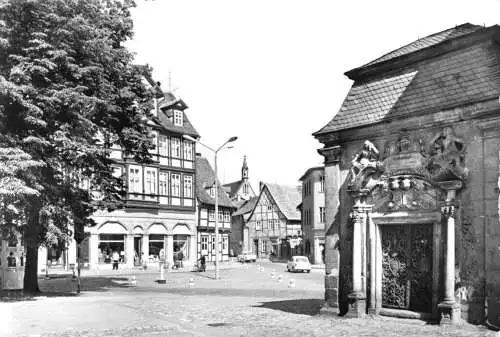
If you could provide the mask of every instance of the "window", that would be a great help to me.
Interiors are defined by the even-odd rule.
[[[211,239],[212,243],[212,248],[211,248],[213,252],[215,249],[215,236],[212,236],[212,241]]]
[[[214,198],[215,198],[215,188],[214,187],[210,187],[210,196]]]
[[[243,186],[243,194],[248,194],[248,186],[249,185],[245,184]]]
[[[159,138],[159,155],[164,156],[168,156],[168,139],[166,136],[160,135]]]
[[[223,221],[223,212],[219,210],[218,213],[218,221],[221,222]]]
[[[325,181],[324,176],[320,176],[320,188],[319,192],[322,193],[324,192]]]
[[[215,214],[214,210],[209,210],[209,221],[214,221],[215,217],[214,213]]]
[[[173,247],[174,261],[177,260],[189,260],[189,236],[187,235],[173,235]]]
[[[183,185],[183,194],[184,198],[192,198],[193,196],[192,181],[193,177],[191,176],[186,175],[182,178],[184,178]]]
[[[266,242],[263,240],[262,239],[260,243],[261,253],[265,253],[266,251]]]
[[[208,248],[208,236],[206,235],[202,235],[201,238],[201,250],[207,250]]]
[[[184,159],[187,160],[193,160],[193,143],[189,141],[184,141],[183,144],[183,151]]]
[[[117,251],[120,257],[119,262],[125,262],[124,241],[124,234],[99,234],[98,251],[98,263],[112,263],[112,256],[113,252]]]
[[[174,197],[180,197],[180,174],[176,174],[172,173],[171,176],[171,195]]]
[[[228,211],[224,211],[224,220],[225,222],[229,222],[231,221],[230,216],[230,212]]]
[[[149,150],[152,153],[156,153],[157,149],[158,136],[157,132],[152,132],[151,135],[151,142],[153,146],[153,148]]]
[[[182,126],[183,124],[183,113],[182,111],[174,110],[174,125],[178,126]]]
[[[320,222],[323,223],[325,222],[325,208],[323,207],[319,207],[320,218]]]
[[[159,194],[162,196],[167,196],[168,194],[168,172],[160,172],[159,175]]]
[[[161,234],[150,234],[149,237],[149,257],[154,259],[154,261],[163,260],[165,259],[165,249],[164,251],[165,236]]]
[[[156,179],[156,169],[152,168],[145,168],[145,194],[156,194],[156,186],[157,182]]]
[[[140,167],[129,167],[129,192],[136,193],[142,193],[142,168]]]
[[[261,221],[256,221],[256,228],[255,226],[256,230],[260,230],[261,228]]]
[[[273,206],[272,205],[268,205],[267,208],[268,211],[272,211],[273,210]]]
[[[175,158],[180,158],[180,139],[178,138],[171,138],[171,156]]]

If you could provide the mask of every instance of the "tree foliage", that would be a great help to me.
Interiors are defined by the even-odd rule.
[[[25,290],[37,291],[37,285],[26,286],[27,281],[36,270],[35,251],[39,245],[68,239],[68,224],[73,224],[77,241],[83,240],[83,227],[95,225],[90,216],[98,209],[113,210],[120,206],[122,179],[114,176],[109,155],[111,146],[116,143],[139,162],[149,160],[148,150],[151,146],[144,121],[151,111],[152,93],[143,83],[143,75],[150,75],[150,68],[133,65],[133,55],[122,44],[132,36],[132,21],[128,3],[108,0],[10,0],[0,11],[0,147],[17,149],[28,155],[35,165],[31,167],[30,179],[22,179],[26,189],[34,193],[26,195],[27,204],[24,214],[26,218],[23,229],[27,247],[27,275],[25,279]],[[85,180],[89,182],[90,189],[80,183]],[[99,200],[95,201],[95,193],[99,193]]]

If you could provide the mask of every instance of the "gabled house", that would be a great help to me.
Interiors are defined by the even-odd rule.
[[[207,262],[214,262],[216,258],[215,255],[215,184],[217,184],[218,206],[219,244],[219,261],[229,261],[229,239],[231,231],[231,216],[236,208],[223,189],[207,159],[197,155],[196,158],[196,174],[197,178],[196,183],[197,213],[197,261],[204,255]]]
[[[251,214],[258,200],[258,197],[253,197],[248,200],[240,202],[240,205],[236,211],[232,215],[231,227],[230,248],[233,252],[235,256],[239,255],[243,252],[247,252],[251,250],[251,243],[249,237],[249,229],[248,222]]]
[[[255,253],[260,257],[266,257],[287,258],[298,253],[302,235],[301,230],[301,222],[300,213],[297,208],[301,201],[301,196],[299,191],[294,187],[265,183],[261,183],[260,193],[247,223],[249,234],[250,250]]]

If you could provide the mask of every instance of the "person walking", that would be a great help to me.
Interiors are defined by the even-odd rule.
[[[183,268],[183,262],[184,256],[181,250],[178,254],[179,264],[180,268]]]
[[[202,255],[200,259],[201,267],[201,271],[205,272],[206,270],[206,260],[205,255]]]
[[[113,265],[113,270],[118,270],[118,265],[120,257],[117,251],[114,251],[112,255]]]

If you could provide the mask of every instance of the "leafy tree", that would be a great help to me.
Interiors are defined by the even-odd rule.
[[[125,154],[140,162],[148,161],[151,144],[144,120],[150,115],[153,92],[144,85],[143,78],[150,75],[151,69],[133,64],[133,55],[122,44],[132,36],[132,21],[129,10],[133,4],[126,1],[98,0],[9,0],[2,6],[0,14],[0,147],[17,149],[27,154],[37,165],[32,166],[29,177],[20,177],[26,188],[33,192],[25,195],[26,206],[22,210],[24,220],[20,228],[23,234],[26,253],[26,271],[24,281],[24,291],[32,293],[39,292],[37,277],[38,246],[59,240],[69,240],[69,225],[73,225],[77,244],[83,240],[84,227],[95,225],[90,216],[98,209],[113,210],[120,206],[122,179],[113,175],[112,160],[109,156],[111,146],[117,142],[124,150]],[[81,183],[88,180],[89,188]]]

